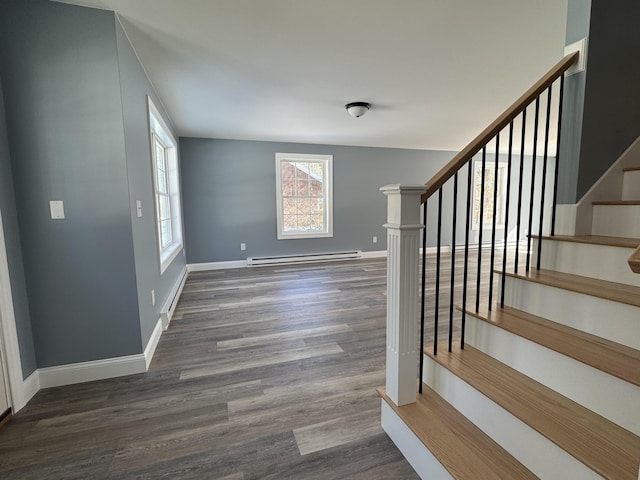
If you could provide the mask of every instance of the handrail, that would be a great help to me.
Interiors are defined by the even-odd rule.
[[[421,203],[425,203],[430,196],[434,193],[458,171],[492,139],[523,111],[527,106],[577,61],[580,52],[575,52],[565,56],[494,121],[486,128],[461,151],[446,165],[440,170],[426,183],[427,191],[421,197]]]

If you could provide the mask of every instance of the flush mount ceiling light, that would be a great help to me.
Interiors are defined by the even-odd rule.
[[[365,102],[353,102],[345,105],[345,109],[347,110],[349,114],[357,118],[362,116],[370,109],[371,105]]]

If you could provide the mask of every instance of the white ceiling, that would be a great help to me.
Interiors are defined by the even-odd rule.
[[[63,0],[67,2],[116,11],[140,59],[165,106],[180,136],[432,149],[459,150],[563,56],[567,0],[134,0]],[[353,101],[372,102],[372,110],[358,120],[345,113],[344,104]]]

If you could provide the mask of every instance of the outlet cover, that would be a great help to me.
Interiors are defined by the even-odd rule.
[[[51,218],[54,219],[63,219],[65,218],[64,207],[63,201],[50,201],[50,206]]]
[[[246,249],[246,245],[245,243],[241,243],[240,245],[240,249],[241,251],[245,251]]]

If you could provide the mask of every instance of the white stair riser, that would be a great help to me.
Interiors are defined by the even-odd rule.
[[[636,170],[634,171],[630,171],[624,172],[622,196],[622,200],[640,200],[640,171]]]
[[[636,349],[640,349],[640,309],[633,306],[578,293],[507,276],[505,284],[505,305],[551,320]]]
[[[593,211],[592,230],[593,235],[613,236],[635,238],[640,238],[640,205],[594,205]]]
[[[636,286],[640,286],[640,275],[634,273],[629,267],[627,261],[635,249],[611,246],[588,244],[555,240],[542,240],[541,268],[594,278]],[[538,239],[534,240],[533,255],[537,258],[537,245]],[[536,262],[535,257],[532,264]]]
[[[637,409],[640,404],[640,388],[634,385],[512,333],[471,316],[467,316],[465,339],[467,343],[490,356],[550,388],[634,433],[640,436],[640,416]]]
[[[388,404],[385,400],[381,400],[382,407],[381,420],[382,427],[422,480],[448,480],[453,478],[434,456],[431,452],[409,428],[404,422]]]
[[[551,480],[579,479],[596,479],[601,477],[555,444],[512,415],[487,397],[425,355],[424,382],[500,445],[538,477]]]

